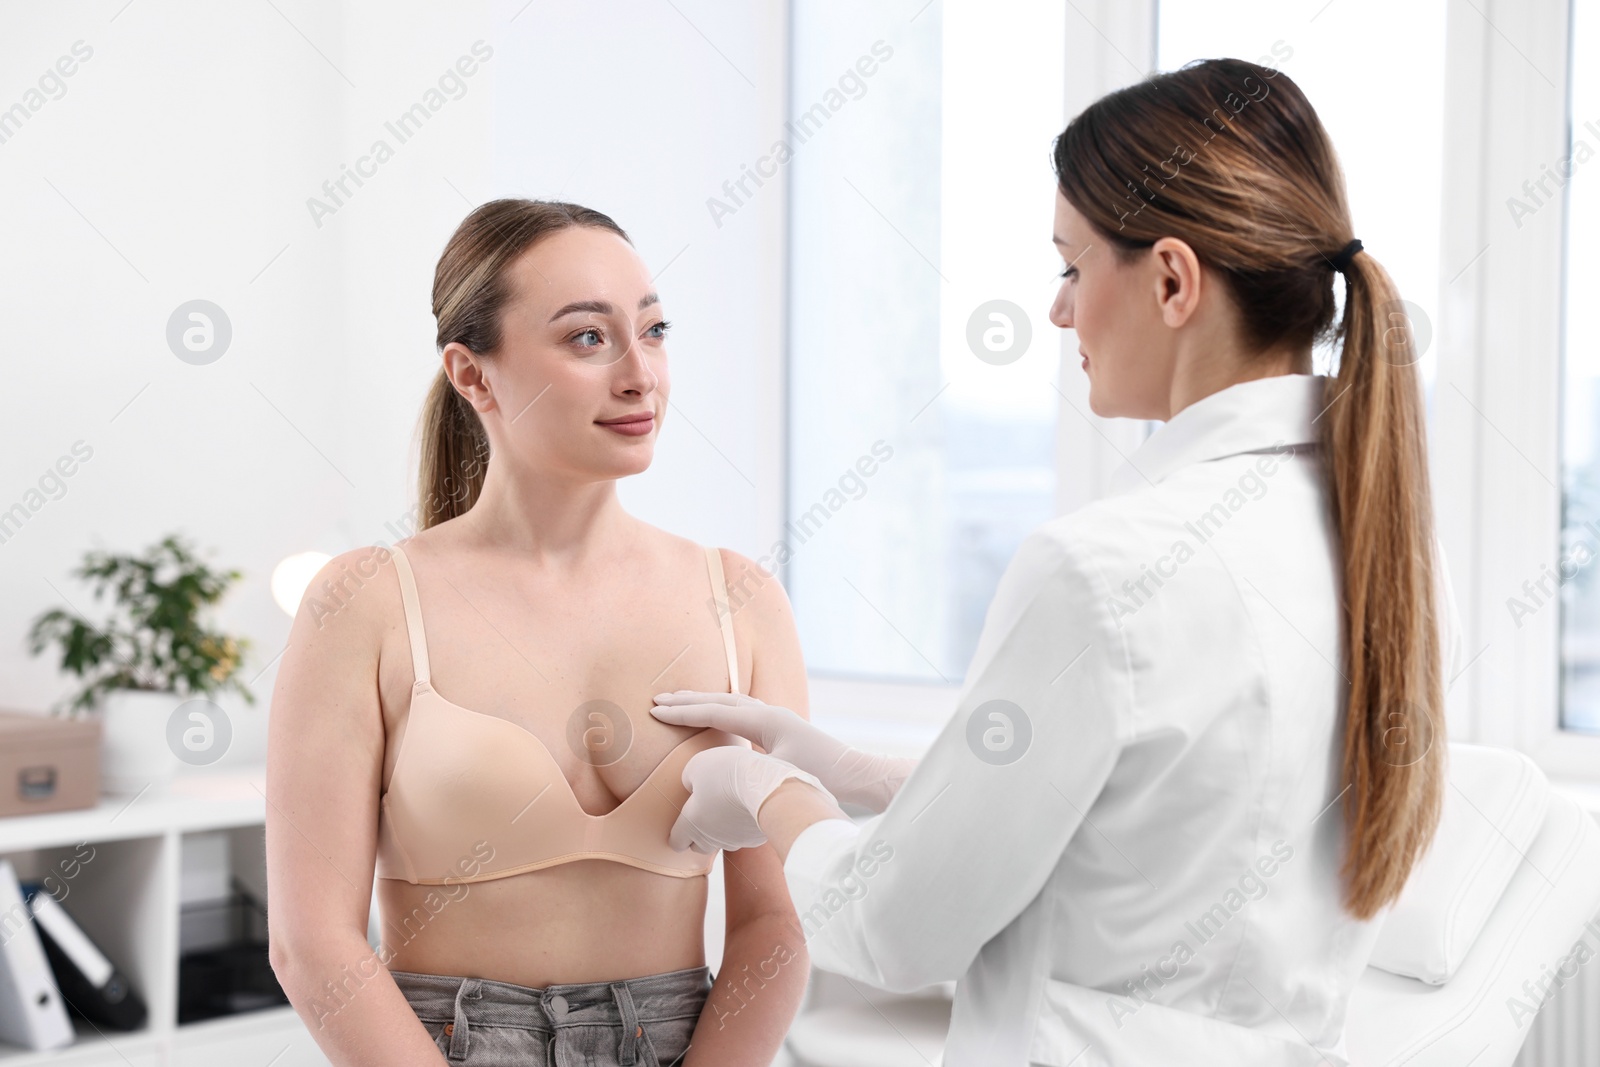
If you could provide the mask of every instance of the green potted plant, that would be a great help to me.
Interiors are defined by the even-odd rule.
[[[50,708],[54,715],[98,715],[102,721],[102,788],[111,792],[135,792],[149,785],[162,788],[177,770],[178,754],[169,740],[169,721],[178,705],[196,698],[213,698],[231,689],[253,705],[255,696],[237,675],[250,641],[207,629],[200,618],[203,609],[218,602],[242,572],[212,570],[194,556],[177,535],[170,535],[138,557],[90,550],[73,575],[93,584],[97,601],[109,590],[114,592],[111,617],[99,625],[60,607],[35,618],[27,635],[31,653],[40,654],[52,642],[59,648],[61,669],[85,681],[82,687]]]

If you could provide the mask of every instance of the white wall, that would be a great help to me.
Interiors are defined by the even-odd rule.
[[[0,109],[38,104],[0,146],[5,252],[0,268],[10,345],[1,401],[0,510],[23,505],[0,548],[0,705],[39,712],[71,688],[51,656],[29,657],[22,636],[37,613],[63,603],[96,618],[95,604],[68,574],[89,547],[138,552],[172,530],[190,536],[213,564],[246,572],[217,615],[219,626],[256,643],[247,670],[257,695],[227,762],[260,757],[263,720],[289,621],[268,595],[271,567],[294,551],[335,551],[405,536],[414,504],[416,415],[437,363],[429,295],[435,262],[449,235],[473,205],[501,196],[563,197],[609,212],[628,231],[653,271],[672,320],[673,404],[652,471],[622,484],[624,503],[643,519],[695,539],[755,554],[781,526],[784,189],[781,175],[718,227],[705,203],[781,130],[785,87],[785,5],[642,0],[608,3],[247,3],[111,0],[92,4],[11,3],[0,9]],[[198,297],[220,304],[234,328],[228,352],[205,367],[179,361],[165,343],[166,321],[180,303]],[[480,41],[493,53],[404,144],[384,129]],[[306,203],[382,136],[395,153],[318,226]],[[80,40],[88,50],[58,98],[26,94]],[[37,492],[40,477],[82,439],[94,452],[58,490]]]

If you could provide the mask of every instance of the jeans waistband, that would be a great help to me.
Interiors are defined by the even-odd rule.
[[[515,1026],[554,1029],[564,1025],[627,1025],[699,1016],[713,984],[709,967],[701,966],[613,982],[555,984],[537,988],[466,976],[433,975],[393,970],[389,971],[421,1022],[453,1022],[459,1008],[471,1021],[482,1025]]]

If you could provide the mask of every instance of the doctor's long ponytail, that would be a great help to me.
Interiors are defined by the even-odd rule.
[[[628,236],[607,214],[568,202],[506,198],[488,202],[471,211],[451,236],[436,266],[431,305],[437,323],[436,344],[439,351],[456,341],[485,359],[494,358],[502,342],[502,312],[516,295],[510,280],[510,264],[546,236],[577,225],[605,229],[631,241]],[[467,512],[480,495],[490,454],[488,437],[475,410],[457,391],[441,367],[436,373],[420,417],[421,458],[419,463],[417,528],[423,530]]]
[[[1344,567],[1344,628],[1346,665],[1349,688],[1344,736],[1345,811],[1348,819],[1347,902],[1370,905],[1363,917],[1397,897],[1414,861],[1432,840],[1444,785],[1444,683],[1434,569],[1436,565],[1421,382],[1415,366],[1417,356],[1396,287],[1379,263],[1359,251],[1347,268],[1341,356],[1322,430]]]
[[[1180,238],[1221,278],[1239,308],[1245,339],[1254,351],[1309,348],[1321,339],[1342,341],[1341,356],[1318,420],[1342,565],[1344,705],[1342,801],[1347,835],[1343,867],[1345,908],[1357,918],[1370,918],[1396,898],[1437,826],[1444,782],[1443,686],[1422,388],[1408,324],[1394,283],[1374,257],[1358,251],[1345,270],[1345,305],[1337,324],[1332,259],[1353,237],[1340,167],[1326,132],[1298,86],[1280,71],[1236,59],[1212,59],[1157,75],[1103,97],[1074,119],[1055,144],[1054,164],[1062,193],[1122,261],[1132,260],[1164,235]]]

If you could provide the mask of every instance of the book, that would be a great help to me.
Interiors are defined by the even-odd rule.
[[[102,1027],[124,1031],[137,1029],[145,1024],[147,1012],[144,1002],[131,985],[56,899],[37,882],[28,882],[21,887],[39,932],[41,942],[60,991],[71,1011]]]
[[[74,1043],[75,1033],[30,910],[24,901],[16,873],[9,860],[0,859],[0,1039],[34,1050],[55,1049]]]

